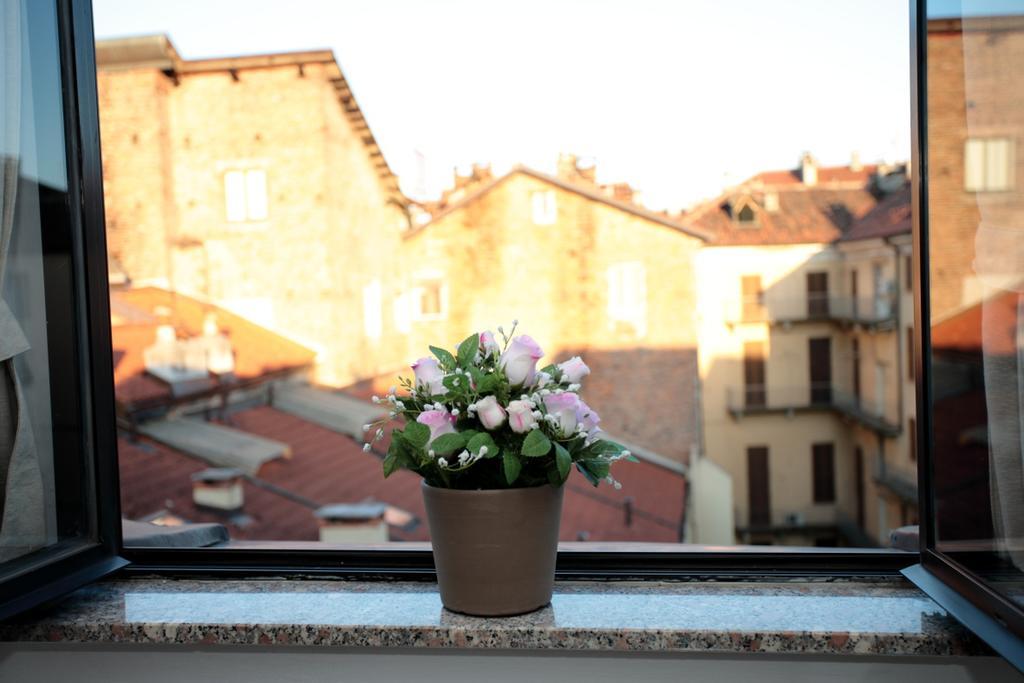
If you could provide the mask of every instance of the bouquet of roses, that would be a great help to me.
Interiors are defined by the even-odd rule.
[[[508,335],[498,326],[503,343],[500,347],[491,331],[471,335],[460,344],[455,353],[431,345],[432,357],[421,358],[412,365],[415,380],[401,379],[402,395],[394,386],[383,399],[374,395],[374,403],[388,403],[388,417],[363,427],[374,434],[363,450],[384,437],[384,425],[390,420],[404,417],[404,427],[392,430],[390,446],[383,464],[385,478],[401,467],[421,475],[429,486],[471,490],[563,485],[573,465],[596,487],[602,480],[620,486],[609,474],[611,464],[620,459],[636,460],[623,446],[602,437],[599,415],[578,396],[582,379],[591,372],[579,356],[536,370],[537,361],[545,355],[536,342],[526,335],[515,336],[516,322]]]

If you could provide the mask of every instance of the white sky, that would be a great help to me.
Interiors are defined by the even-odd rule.
[[[450,182],[452,166],[491,161],[498,171],[518,162],[551,172],[560,150],[595,159],[600,182],[628,181],[640,190],[648,207],[676,209],[716,194],[724,187],[762,170],[795,167],[801,151],[811,151],[823,164],[844,164],[856,149],[864,162],[909,158],[909,10],[905,0],[505,0],[171,0],[93,0],[97,38],[166,32],[184,58],[323,48],[333,49],[387,158],[410,194],[420,185],[416,152],[424,154],[428,190],[435,191]]]

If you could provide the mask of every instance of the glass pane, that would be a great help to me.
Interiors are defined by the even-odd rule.
[[[928,207],[933,385],[934,465],[936,547],[979,574],[994,587],[1024,604],[1024,433],[1022,429],[1024,378],[1024,191],[1017,147],[1024,135],[1024,2],[970,3],[970,12],[961,11],[958,3],[930,3],[927,38],[929,197]]]
[[[579,396],[600,415],[603,432],[640,459],[615,465],[620,485],[595,488],[577,471],[567,481],[561,540],[887,547],[891,529],[916,522],[916,471],[906,427],[915,410],[905,329],[912,321],[909,155],[909,18],[906,4],[887,0],[783,3],[542,0],[482,3],[470,13],[462,2],[302,1],[285,7],[234,0],[179,0],[170,14],[154,3],[95,0],[106,215],[110,254],[123,509],[129,520],[161,524],[143,542],[166,543],[206,522],[223,529],[190,542],[294,541],[430,540],[417,477],[406,470],[382,478],[386,438],[364,453],[362,426],[383,414],[376,402],[433,345],[450,349],[473,332],[516,328],[536,338],[545,353],[538,367],[581,356],[590,369]],[[231,368],[206,361],[213,348],[230,349]],[[388,60],[370,26],[389,26]],[[241,175],[251,168],[266,178],[256,191]]]
[[[62,95],[55,4],[22,0],[1,0],[3,49],[0,59],[0,277],[0,572],[18,570],[29,555],[63,543],[92,538],[93,530],[87,475],[89,454],[83,448],[75,335],[76,320]]]

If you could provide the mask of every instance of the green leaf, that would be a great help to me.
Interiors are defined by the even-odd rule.
[[[579,472],[596,488],[599,484],[601,479],[596,476],[589,468],[585,462],[581,461],[577,461],[575,464]]]
[[[542,370],[538,372],[543,372],[548,374],[554,377],[557,371],[557,366],[554,364],[550,364],[540,369]]]
[[[478,433],[468,441],[467,448],[470,452],[474,454],[478,453],[481,447],[487,447],[487,452],[484,457],[488,459],[495,457],[499,454],[499,449],[490,435],[486,433]]]
[[[549,439],[538,429],[533,429],[524,440],[521,452],[525,457],[537,457],[545,455],[550,451],[551,443]]]
[[[522,467],[521,461],[514,454],[506,452],[503,457],[503,466],[506,482],[510,485],[512,485],[518,477]]]
[[[443,386],[450,392],[457,392],[466,386],[464,378],[460,375],[453,374],[444,377],[442,381]]]
[[[554,487],[558,487],[562,485],[563,479],[560,475],[557,469],[558,468],[550,467],[546,470],[547,477],[550,484]]]
[[[586,467],[593,475],[599,479],[603,479],[608,476],[610,469],[610,464],[606,461],[598,459],[588,459],[582,461]]]
[[[421,448],[425,447],[430,437],[430,429],[425,425],[418,422],[411,422],[407,424],[402,432],[402,438],[411,445],[417,448]]]
[[[448,351],[442,348],[431,346],[429,348],[438,360],[442,368],[449,371],[455,369],[457,363],[455,357]]]
[[[461,342],[458,347],[457,352],[458,363],[459,367],[466,368],[470,366],[479,348],[479,335],[475,333]]]
[[[449,433],[440,436],[430,444],[430,449],[434,451],[437,456],[444,456],[450,454],[465,447],[469,436],[465,433]]]
[[[500,379],[498,375],[494,374],[483,375],[480,380],[476,382],[477,386],[476,388],[477,392],[482,394],[485,393],[494,392],[498,387],[500,383]]]
[[[627,449],[623,446],[613,441],[601,439],[590,445],[586,450],[586,455],[590,457],[595,457],[603,455],[616,455]]]
[[[567,478],[571,468],[572,460],[570,453],[560,444],[556,442],[554,445],[555,447],[556,461],[557,468],[563,482]]]
[[[390,453],[383,459],[383,469],[384,477],[387,478],[398,469],[399,465],[398,457],[394,453]]]

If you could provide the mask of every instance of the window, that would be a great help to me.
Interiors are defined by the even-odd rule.
[[[737,213],[737,221],[742,224],[753,224],[756,220],[756,214],[753,208],[748,204],[743,204]]]
[[[852,341],[852,346],[851,361],[852,365],[851,370],[853,390],[856,405],[860,406],[861,400],[861,364],[860,343],[859,339],[854,338]]]
[[[1013,189],[1014,141],[1009,138],[970,138],[965,142],[964,157],[964,189],[969,192],[1008,191]]]
[[[609,267],[607,272],[608,292],[607,314],[613,329],[618,329],[622,324],[632,333],[641,337],[646,333],[647,319],[647,298],[646,271],[644,265],[639,262],[616,263]]]
[[[765,355],[763,342],[746,342],[744,346],[744,371],[745,407],[765,407],[767,397],[766,388]]]
[[[416,285],[413,290],[413,307],[414,319],[421,321],[439,320],[444,318],[446,314],[446,306],[447,288],[442,273],[418,273],[415,278]]]
[[[909,458],[911,462],[917,462],[917,427],[915,418],[909,418],[907,424],[908,452]]]
[[[364,334],[371,339],[380,339],[383,329],[382,318],[382,289],[380,280],[375,280],[363,287],[363,300]]]
[[[769,450],[767,446],[752,446],[747,448],[747,467],[749,522],[750,528],[770,526],[772,522],[771,507],[769,457]]]
[[[907,380],[914,381],[916,372],[914,349],[914,330],[912,326],[906,327],[906,335],[905,339],[906,347],[905,357],[907,358]]]
[[[102,216],[96,203],[101,169],[96,121],[88,106],[90,89],[94,88],[90,27],[78,25],[53,3],[0,0],[0,12],[4,17],[4,57],[0,59],[0,217],[0,471],[0,619],[59,596],[127,564],[119,558],[117,492],[114,485],[112,368],[106,338],[106,282],[96,275],[103,271],[104,254],[86,247],[104,242]],[[78,119],[64,117],[78,111]]]
[[[742,307],[742,320],[747,321],[760,321],[764,319],[764,292],[760,275],[745,275],[741,277]]]
[[[541,226],[554,225],[557,220],[557,207],[556,194],[554,190],[544,190],[542,191],[532,191],[531,196],[532,218],[534,224]]]
[[[807,308],[809,317],[814,318],[829,316],[828,272],[809,272],[806,276]]]
[[[267,209],[266,174],[264,169],[228,170],[224,175],[224,185],[226,217],[229,222],[261,221],[266,219],[268,214]]]
[[[812,445],[812,460],[813,502],[822,504],[835,502],[835,479],[834,456],[834,443],[821,443]]]
[[[914,287],[913,258],[910,254],[904,257],[904,278],[905,290],[908,292],[913,292]]]

